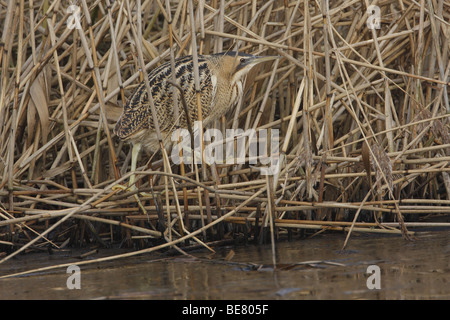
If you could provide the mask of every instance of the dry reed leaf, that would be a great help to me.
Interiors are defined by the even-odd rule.
[[[36,78],[30,88],[30,94],[32,102],[29,108],[34,107],[38,113],[41,126],[41,131],[42,143],[46,144],[50,128],[49,111],[48,101],[49,89],[47,86],[48,84],[45,78],[45,68]]]
[[[67,162],[62,165],[55,168],[50,169],[43,172],[42,177],[45,178],[52,178],[64,173],[65,172],[70,169],[73,165],[69,162]]]
[[[117,122],[117,121],[120,117],[123,111],[123,109],[124,108],[113,105],[110,103],[109,103],[105,105],[107,119],[113,122]]]
[[[142,42],[145,48],[145,49],[143,52],[148,62],[154,59],[159,56],[158,50],[152,43],[145,39],[142,39]]]
[[[447,195],[447,199],[449,199],[450,201],[450,175],[446,172],[442,172],[442,175]]]
[[[234,250],[230,250],[227,254],[225,258],[223,259],[226,261],[231,261],[232,259],[235,255],[235,254]]]
[[[363,141],[362,148],[362,153],[361,151],[363,165],[365,169],[369,184],[371,185],[371,156],[370,152],[369,147],[366,141]]]
[[[27,111],[27,118],[26,116],[27,124],[27,146],[31,145],[33,142],[35,138],[35,133],[37,128],[36,123],[37,125],[37,108],[35,104],[33,99],[30,99],[28,104]]]
[[[432,127],[431,128],[431,129],[435,137],[440,137],[442,141],[443,144],[447,144],[450,143],[450,136],[447,127],[443,124],[441,120],[438,119],[434,120]]]
[[[422,109],[418,117],[421,120],[425,120],[429,119],[430,122],[432,121],[432,124],[430,128],[431,133],[437,138],[441,138],[442,144],[450,144],[450,135],[448,129],[441,119],[434,119],[431,113],[428,109]],[[419,131],[424,130],[429,123],[429,122],[423,122],[418,124]],[[444,151],[448,154],[449,152],[447,147]]]
[[[392,167],[392,163],[389,157],[385,151],[382,147],[375,143],[371,147],[372,152],[370,153],[371,157],[371,161],[373,169],[376,173],[377,177],[377,183],[379,183],[379,193],[381,190],[381,183],[387,182],[389,188],[393,191],[393,182]]]
[[[107,84],[106,88],[106,92],[107,96],[109,94],[117,88],[119,87],[119,80],[116,71],[117,70],[116,65],[115,59],[112,59],[111,64],[109,70],[110,70],[110,74],[108,76]],[[109,102],[116,104],[117,104],[118,95],[113,95]]]

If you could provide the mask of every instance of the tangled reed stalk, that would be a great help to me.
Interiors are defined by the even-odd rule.
[[[22,251],[92,244],[136,246],[142,253],[193,242],[212,250],[207,241],[242,235],[272,242],[283,234],[294,235],[300,230],[331,230],[400,233],[409,238],[408,224],[427,225],[422,218],[448,216],[450,209],[449,147],[450,137],[448,132],[450,7],[444,0],[391,0],[375,3],[378,9],[368,11],[369,1],[261,1],[257,0],[171,1],[37,1],[12,0],[0,3],[0,250],[5,252],[2,262]],[[113,136],[112,129],[127,99],[143,77],[142,56],[146,72],[166,61],[194,52],[201,55],[231,50],[263,55],[280,55],[276,63],[263,65],[247,76],[246,95],[235,109],[214,126],[223,130],[230,128],[279,130],[280,173],[264,176],[247,158],[245,163],[175,166],[159,153],[142,157],[137,176],[141,206],[135,200],[136,191],[124,191],[113,187],[128,182],[131,147]],[[377,12],[380,18],[379,30],[368,26]]]

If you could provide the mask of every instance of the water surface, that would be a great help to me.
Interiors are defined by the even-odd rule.
[[[344,234],[325,234],[309,239],[298,239],[293,242],[278,242],[276,258],[278,268],[273,271],[271,245],[258,246],[252,245],[218,248],[215,255],[203,250],[191,253],[195,258],[187,256],[176,256],[168,257],[159,253],[148,254],[132,258],[81,266],[81,290],[69,290],[66,284],[69,274],[62,268],[31,275],[0,280],[0,299],[215,299],[247,300],[300,299],[450,299],[450,230],[444,231],[426,231],[417,233],[416,241],[407,241],[397,236],[380,236],[353,234],[345,251],[340,250],[345,239]],[[73,258],[75,251],[65,254],[29,254],[16,257],[0,265],[0,276],[49,265],[80,261]],[[368,274],[366,269],[371,265],[379,266],[381,290],[367,288]],[[101,250],[90,259],[111,254],[111,250]],[[230,261],[223,260],[232,249],[235,254]]]

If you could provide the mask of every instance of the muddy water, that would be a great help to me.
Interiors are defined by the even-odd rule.
[[[418,233],[416,241],[408,242],[399,237],[383,236],[353,235],[346,250],[340,250],[345,238],[344,234],[329,234],[310,239],[277,243],[277,270],[273,272],[271,246],[245,246],[220,248],[214,256],[202,251],[191,253],[202,260],[189,257],[164,257],[158,254],[140,256],[125,260],[81,266],[80,290],[69,290],[66,285],[68,275],[64,268],[27,276],[0,280],[0,299],[198,299],[255,299],[259,300],[272,299],[450,299],[450,230],[444,231],[425,231]],[[0,275],[50,265],[71,262],[75,259],[59,254],[28,254],[0,264]],[[379,266],[380,276],[376,279],[376,273],[367,273],[367,268],[371,265]],[[381,289],[369,289],[366,283],[376,284],[378,279]],[[229,262],[225,262],[224,258],[232,250],[236,253]]]

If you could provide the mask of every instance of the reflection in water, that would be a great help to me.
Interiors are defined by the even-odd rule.
[[[68,290],[66,286],[68,275],[65,269],[58,269],[42,274],[0,280],[0,299],[90,299],[94,298],[139,299],[306,299],[450,299],[450,231],[419,232],[416,241],[408,242],[399,237],[383,236],[353,235],[346,251],[339,251],[345,238],[344,234],[327,234],[316,238],[277,243],[277,256],[278,270],[273,271],[270,245],[233,247],[235,255],[229,263],[223,259],[232,248],[219,248],[214,256],[202,251],[192,254],[202,259],[182,256],[166,258],[156,254],[99,264],[81,266],[81,290]],[[1,275],[42,266],[69,262],[75,259],[67,257],[29,254],[12,260],[0,265]],[[365,284],[369,276],[366,272],[369,265],[378,265],[381,271],[381,290],[369,290]]]

